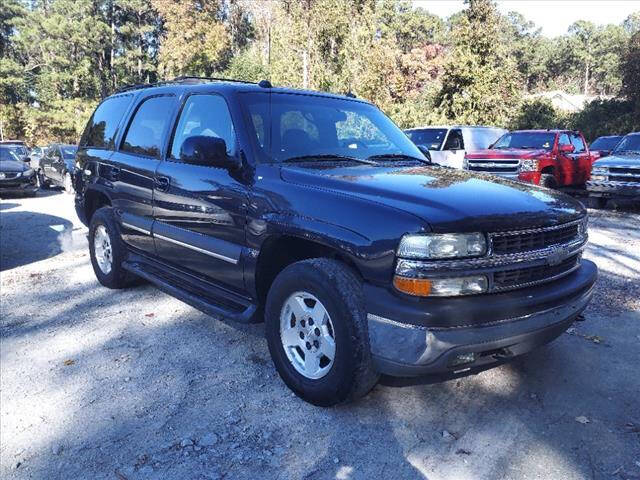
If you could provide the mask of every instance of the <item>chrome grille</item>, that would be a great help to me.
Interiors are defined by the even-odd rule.
[[[570,243],[579,239],[579,223],[575,223],[558,227],[544,228],[519,232],[499,233],[492,235],[492,249],[493,253],[499,255],[526,252],[543,249],[554,245],[558,245]]]
[[[520,160],[516,159],[467,159],[468,170],[496,174],[516,174],[519,172]]]
[[[579,266],[580,254],[576,254],[566,259],[557,265],[553,266],[545,265],[540,265],[516,269],[497,271],[493,273],[494,283],[494,290],[501,290],[514,288],[547,281],[572,271]]]
[[[614,181],[636,183],[640,183],[640,167],[609,167],[608,177],[610,181]]]
[[[4,178],[2,179],[13,179],[17,177],[18,177],[19,173],[17,172],[5,172],[4,174]]]

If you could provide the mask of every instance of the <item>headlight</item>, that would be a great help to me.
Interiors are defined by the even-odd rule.
[[[521,171],[525,172],[532,171],[537,171],[538,169],[538,160],[536,159],[525,159],[521,161],[520,170]]]
[[[393,281],[395,288],[400,291],[409,295],[426,297],[431,296],[445,297],[477,294],[486,292],[488,288],[488,281],[486,276],[482,275],[446,278],[413,278],[396,275]]]
[[[602,175],[596,175],[592,174],[590,178],[595,181],[604,181],[608,178],[606,176]]]
[[[465,257],[474,257],[484,255],[487,250],[487,246],[484,234],[480,233],[467,233],[465,234],[435,234],[413,235],[406,235],[402,238],[397,252],[397,256],[402,258],[421,259],[443,259]]]
[[[607,169],[602,167],[593,167],[591,171],[592,174],[607,174]]]

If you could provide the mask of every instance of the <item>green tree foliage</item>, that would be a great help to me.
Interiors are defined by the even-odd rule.
[[[503,43],[498,40],[501,36],[501,21],[493,0],[470,0],[466,15],[454,29],[452,33],[456,41],[454,49],[445,66],[442,78],[442,88],[438,95],[438,103],[445,117],[457,123],[504,125],[508,122],[510,115],[518,100],[519,88],[519,77],[516,63]]]
[[[623,135],[633,131],[640,131],[640,115],[636,107],[631,101],[616,99],[603,99],[601,100],[595,100],[586,105],[583,110],[572,115],[569,119],[569,126],[575,129],[582,131],[585,137],[588,141],[592,141],[599,136],[616,134]]]
[[[403,127],[433,123],[457,122],[534,127],[561,126],[570,122],[584,126],[592,116],[604,128],[624,129],[638,123],[638,83],[640,12],[633,13],[620,25],[595,26],[586,22],[576,22],[565,35],[554,39],[545,38],[538,27],[517,13],[499,14],[493,0],[469,0],[465,9],[443,20],[408,0],[3,0],[0,4],[0,120],[5,137],[19,137],[31,142],[76,141],[95,103],[123,85],[165,80],[180,75],[209,75],[255,81],[268,77],[273,84],[355,94],[376,103]],[[627,98],[591,104],[582,114],[573,117],[559,116],[548,103],[541,100],[521,102],[525,94],[557,88],[578,94],[586,89],[588,93]],[[618,116],[618,120],[604,121],[607,114]]]
[[[511,124],[511,129],[537,129],[560,128],[564,122],[562,117],[556,110],[548,99],[533,99],[523,102],[520,106],[516,115]]]

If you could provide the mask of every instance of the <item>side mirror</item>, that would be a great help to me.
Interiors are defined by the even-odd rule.
[[[432,163],[432,160],[430,152],[428,148],[424,145],[417,145],[417,147],[421,152],[427,159],[429,163]]]
[[[222,138],[207,136],[191,136],[184,140],[180,150],[180,160],[186,163],[197,165],[216,167],[231,170],[239,168],[240,164],[239,160],[227,154],[226,142]]]
[[[570,153],[574,152],[575,148],[572,144],[566,144],[562,145],[559,145],[559,151],[563,153]]]

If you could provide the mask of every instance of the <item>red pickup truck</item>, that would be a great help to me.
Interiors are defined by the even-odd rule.
[[[465,156],[464,168],[471,171],[489,173],[553,188],[561,186],[573,186],[584,185],[589,178],[592,164],[596,159],[590,152],[582,134],[576,131],[562,130],[523,130],[506,133],[487,149],[470,153]]]

